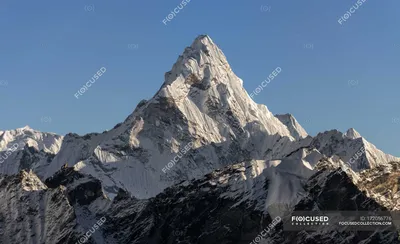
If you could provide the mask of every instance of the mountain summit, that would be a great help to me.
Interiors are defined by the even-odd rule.
[[[195,39],[191,46],[186,48],[173,66],[171,71],[166,73],[165,78],[165,82],[161,90],[172,83],[185,83],[189,85],[196,84],[205,87],[209,86],[214,82],[220,83],[229,80],[227,79],[220,79],[228,75],[232,75],[232,70],[226,59],[225,55],[211,39],[208,35],[201,35]],[[167,95],[169,94],[160,94],[160,96]],[[197,79],[193,76],[193,75],[197,75]]]
[[[346,133],[345,135],[349,138],[354,139],[360,138],[361,136],[354,128],[350,128]]]
[[[275,115],[275,117],[279,119],[283,124],[287,126],[293,137],[297,139],[302,139],[307,137],[308,135],[304,128],[303,128],[291,114],[285,114],[281,115]]]

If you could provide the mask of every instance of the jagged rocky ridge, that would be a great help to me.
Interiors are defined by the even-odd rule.
[[[392,208],[387,208],[381,205],[374,199],[367,196],[357,185],[353,183],[352,177],[339,168],[329,162],[322,160],[318,166],[319,171],[310,178],[304,188],[308,194],[293,207],[293,211],[384,211],[395,210]],[[267,243],[276,244],[280,243],[289,244],[295,243],[301,244],[328,243],[338,243],[343,244],[352,243],[373,244],[377,243],[382,244],[400,243],[399,234],[395,231],[390,230],[384,231],[350,231],[345,225],[341,228],[336,227],[314,232],[309,231],[291,232],[284,232],[281,224],[261,243]]]
[[[307,180],[302,181],[303,191],[295,205],[279,204],[271,205],[267,211],[262,211],[259,207],[271,193],[269,190],[275,175],[283,172],[277,165],[266,169],[254,179],[245,177],[248,173],[253,172],[258,166],[252,163],[231,165],[206,175],[200,179],[182,182],[166,189],[156,197],[145,200],[137,199],[122,189],[112,201],[103,194],[101,182],[93,177],[87,176],[71,168],[62,169],[43,184],[33,173],[21,172],[19,176],[9,176],[0,183],[1,202],[12,202],[14,209],[26,209],[22,216],[8,214],[0,220],[0,231],[3,243],[42,243],[43,235],[41,231],[46,230],[47,224],[51,224],[53,232],[47,234],[46,243],[73,243],[100,218],[104,217],[106,221],[86,243],[182,243],[186,244],[205,243],[250,243],[277,216],[284,216],[295,210],[340,210],[344,211],[355,210],[383,211],[389,209],[381,205],[361,191],[349,176],[330,160],[323,157],[316,165],[317,171]],[[321,232],[284,232],[281,222],[259,243],[333,243],[361,243],[365,244],[384,243],[400,243],[396,232],[355,232],[344,229]],[[47,200],[46,211],[35,209],[40,205],[33,196],[39,196]],[[16,197],[9,192],[24,192],[22,200],[11,200]],[[45,217],[48,222],[35,220]],[[20,231],[24,226],[27,231]],[[33,224],[25,227],[27,222]],[[11,222],[3,222],[5,218]]]
[[[31,172],[21,171],[18,175],[4,176],[0,176],[0,243],[52,243],[59,244],[77,241],[79,231],[76,227],[76,217],[74,213],[74,208],[70,204],[64,192],[65,188],[61,186],[57,188],[50,189],[44,184],[40,180],[35,174]]]

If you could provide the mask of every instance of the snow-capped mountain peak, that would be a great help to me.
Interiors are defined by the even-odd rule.
[[[224,53],[219,49],[209,36],[205,35],[201,35],[195,39],[191,46],[186,48],[173,66],[171,71],[166,73],[164,82],[160,90],[155,96],[155,100],[159,100],[159,98],[166,98],[174,100],[177,103],[182,102],[187,98],[197,105],[205,101],[211,96],[215,96],[219,97],[229,95],[236,95],[235,93],[231,94],[227,94],[229,86],[234,91],[241,90],[241,93],[245,92],[242,86],[242,82],[233,72],[225,57]],[[229,101],[220,101],[226,103]],[[219,89],[216,88],[218,85]]]
[[[79,169],[102,180],[106,190],[116,193],[116,186],[126,189],[140,199],[155,195],[178,180],[200,177],[216,169],[251,158],[262,160],[290,153],[291,147],[290,142],[297,141],[290,130],[263,105],[256,104],[244,89],[242,80],[235,75],[222,52],[208,36],[202,35],[195,39],[191,46],[186,48],[173,66],[171,71],[166,73],[164,83],[152,99],[141,101],[136,109],[124,122],[119,124],[113,129],[102,134],[91,134],[83,137],[67,135],[62,148],[45,173],[48,178],[67,162],[72,166],[79,163]],[[162,170],[189,144],[191,149],[180,158],[178,163],[166,173]]]
[[[28,125],[25,126],[21,128],[18,129],[20,130],[34,130]]]
[[[353,129],[349,129],[345,134],[337,130],[332,130],[321,133],[314,137],[311,144],[315,148],[322,153],[330,157],[334,155],[338,156],[356,172],[386,164],[392,161],[398,162],[400,159],[385,153],[369,142]]]
[[[277,119],[272,114],[265,105],[258,105],[250,98],[243,86],[243,81],[235,75],[227,61],[225,55],[211,39],[208,35],[202,35],[197,37],[190,47],[187,47],[174,65],[171,71],[166,73],[165,77],[165,81],[157,94],[148,103],[156,103],[160,104],[167,103],[168,106],[177,108],[186,118],[188,122],[198,121],[205,126],[206,130],[203,133],[220,134],[219,128],[221,123],[226,123],[226,118],[217,114],[228,113],[230,117],[235,118],[236,127],[244,127],[248,124],[258,123],[262,124],[266,131],[270,134],[278,134],[284,136],[291,137],[289,130]]]
[[[185,48],[183,54],[179,56],[171,71],[166,73],[165,81],[163,86],[171,85],[173,82],[182,81],[176,78],[182,76],[183,79],[189,78],[185,81],[189,84],[199,82],[193,75],[201,76],[197,78],[205,78],[202,76],[209,74],[209,75],[218,74],[224,75],[231,72],[231,68],[226,59],[225,55],[211,39],[208,35],[201,35],[195,39],[191,46]],[[208,82],[211,82],[211,79],[207,79]],[[209,78],[219,78],[215,76]],[[225,79],[220,81],[226,81]]]
[[[345,136],[351,139],[354,139],[361,138],[361,136],[354,128],[350,128],[345,134]]]
[[[33,147],[39,151],[42,150],[49,153],[55,154],[59,151],[62,142],[63,136],[60,136],[53,133],[49,133],[37,131],[27,126],[24,127],[15,129],[16,130],[7,130],[0,134],[0,151],[6,150],[15,144],[18,144],[20,150],[26,145]]]
[[[300,125],[293,115],[289,114],[284,114],[282,115],[274,115],[285,125],[286,125],[289,130],[294,138],[299,139],[306,138],[308,135],[304,128]]]
[[[28,126],[27,126],[13,130],[7,130],[0,134],[0,173],[7,174],[16,174],[22,170],[27,170],[32,169],[38,176],[44,176],[48,166],[54,157],[60,150],[63,140],[63,136],[60,136],[53,133],[47,133],[34,130]]]

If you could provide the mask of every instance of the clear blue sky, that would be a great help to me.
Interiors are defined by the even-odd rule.
[[[74,132],[80,134],[104,131],[123,121],[134,109],[140,100],[152,97],[162,84],[165,72],[169,71],[179,54],[200,34],[208,34],[223,50],[235,73],[244,80],[244,85],[248,92],[254,90],[278,65],[283,71],[255,98],[256,102],[266,104],[273,113],[292,113],[311,135],[330,129],[345,131],[352,126],[357,129],[363,136],[385,152],[400,156],[400,31],[400,2],[396,0],[375,1],[367,0],[342,26],[336,21],[357,1],[285,0],[255,0],[251,1],[211,0],[192,0],[166,27],[161,21],[182,1],[178,0],[133,1],[123,0],[67,0],[1,0],[0,5],[0,101],[1,118],[0,130],[12,129],[28,125],[35,129],[63,134]],[[102,65],[107,68],[106,73],[78,100],[73,95]]]

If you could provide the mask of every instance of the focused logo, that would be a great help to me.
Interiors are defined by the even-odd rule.
[[[291,219],[291,224],[294,225],[329,225],[329,217],[327,216],[292,216]]]

